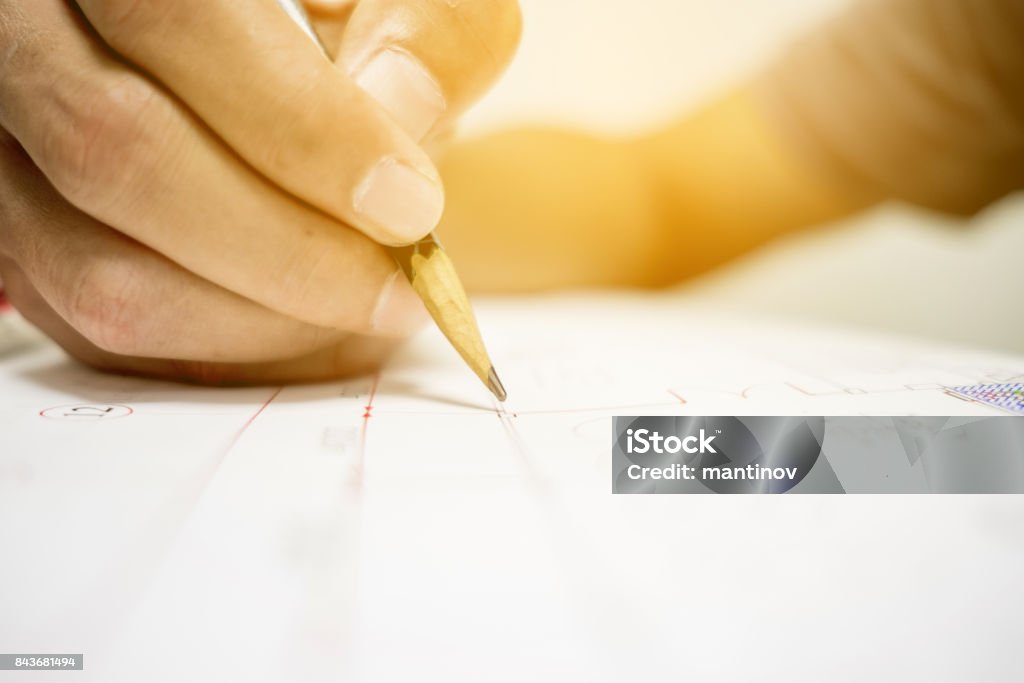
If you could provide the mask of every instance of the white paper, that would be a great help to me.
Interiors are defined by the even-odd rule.
[[[86,669],[76,681],[668,680],[753,680],[777,670],[793,681],[864,680],[910,662],[919,680],[1004,679],[1021,635],[1024,505],[1018,498],[922,497],[740,498],[611,496],[610,416],[616,414],[999,414],[991,408],[951,397],[943,386],[1013,380],[1024,375],[1024,359],[812,326],[736,319],[660,297],[594,296],[485,302],[478,309],[481,327],[510,397],[499,407],[434,330],[423,332],[378,375],[316,386],[207,389],[96,374],[68,361],[49,343],[0,358],[0,651],[85,653]],[[67,673],[31,673],[32,681],[65,680]],[[910,641],[928,644],[927,653],[910,649]]]

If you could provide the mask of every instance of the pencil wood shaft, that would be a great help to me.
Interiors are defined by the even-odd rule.
[[[494,369],[486,349],[468,298],[451,261],[434,236],[430,235],[409,246],[390,249],[399,265],[442,332],[473,371],[501,402],[506,399],[506,393]]]

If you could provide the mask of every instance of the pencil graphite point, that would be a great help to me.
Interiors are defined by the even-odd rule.
[[[493,366],[491,366],[488,375],[487,386],[497,399],[498,401],[503,402],[507,400],[507,393]]]

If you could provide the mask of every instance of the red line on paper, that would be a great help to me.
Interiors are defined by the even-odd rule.
[[[284,387],[278,387],[273,393],[246,422],[233,437],[222,453],[221,460],[231,451],[238,442],[242,436],[251,426],[256,420],[278,396],[282,391]]]
[[[208,472],[204,475],[202,484],[198,488],[190,503],[190,511],[195,507],[211,483],[215,475],[227,457],[237,444],[243,435],[252,425],[256,420],[279,395],[284,387],[278,387],[258,409],[240,428],[232,437],[209,468]]]
[[[360,563],[363,530],[362,513],[364,508],[363,499],[363,489],[367,444],[367,436],[370,420],[373,416],[374,404],[381,376],[379,370],[372,378],[359,432],[356,460],[351,477],[345,481],[344,486],[353,501],[352,514],[347,523],[351,531],[351,537],[346,544],[349,548],[349,558],[354,568],[350,591],[352,596],[358,594],[362,581]],[[348,622],[344,637],[346,650],[354,649],[353,643],[357,638],[356,633],[359,628],[360,620],[358,612],[354,612],[348,615]]]
[[[370,389],[368,401],[365,407],[365,411],[362,417],[364,418],[364,431],[365,429],[365,421],[372,417],[373,403],[377,389],[380,377],[379,372],[374,378]]]
[[[374,402],[380,379],[380,372],[374,375],[371,385],[367,402],[364,408],[364,412],[360,432],[358,457],[358,461],[356,467],[357,475],[355,479],[355,483],[357,488],[361,487],[363,469],[365,461],[367,434],[369,421],[372,416],[374,406]]]
[[[105,602],[101,611],[107,614],[126,614],[136,608],[154,580],[161,566],[165,564],[174,547],[224,461],[244,434],[282,391],[284,387],[278,387],[245,422],[220,452],[217,458],[200,477],[181,513],[173,514],[178,505],[170,500],[162,506],[157,518],[162,518],[167,514],[165,510],[170,509],[173,515],[166,532],[161,534],[165,537],[165,542],[160,548],[147,550],[140,556],[133,555],[130,564],[137,568],[134,577],[123,570],[124,564],[119,563],[111,569],[110,575],[117,575],[120,570],[120,587],[129,586],[131,594],[122,591],[121,603],[112,605]],[[152,540],[154,534],[152,522],[140,535],[145,537],[137,546],[145,548]],[[156,531],[161,531],[162,525],[157,525]],[[128,543],[127,547],[134,548],[135,544]]]
[[[672,390],[668,390],[668,393],[679,401],[681,404],[685,405],[689,402],[679,394]]]

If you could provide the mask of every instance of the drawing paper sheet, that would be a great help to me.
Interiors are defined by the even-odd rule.
[[[996,679],[1024,669],[1014,650],[1021,637],[1024,504],[1018,497],[840,497],[804,499],[610,496],[611,414],[853,414],[994,415],[998,409],[950,396],[943,387],[1021,381],[1024,359],[812,326],[735,318],[688,306],[674,297],[593,296],[481,302],[479,321],[511,398],[499,407],[434,330],[426,330],[377,375],[315,386],[208,389],[98,374],[69,362],[48,342],[0,355],[0,640],[8,652],[83,652],[86,666],[76,681],[674,680],[720,680],[723,663],[741,681],[778,672],[793,681],[818,681],[825,666],[835,680],[864,680],[908,665],[918,680]],[[31,681],[64,680],[69,674],[32,672]]]

